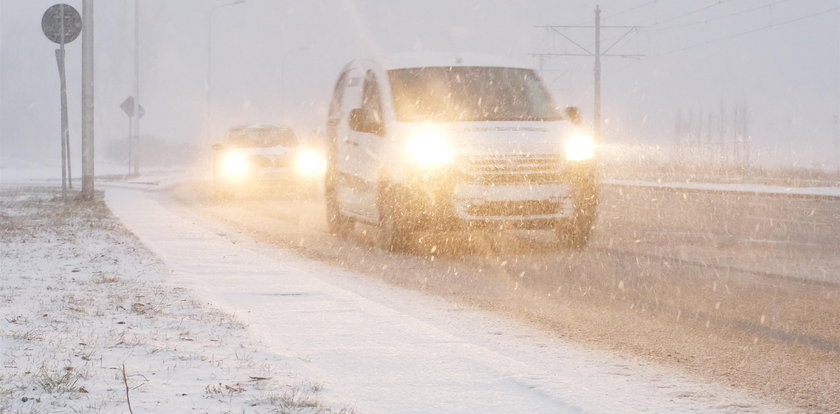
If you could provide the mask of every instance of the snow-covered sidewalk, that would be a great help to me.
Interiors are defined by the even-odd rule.
[[[389,286],[360,275],[303,258],[293,253],[261,245],[174,202],[139,191],[116,188],[107,190],[107,205],[170,269],[172,282],[237,316],[267,351],[281,356],[293,370],[324,385],[323,398],[345,402],[365,413],[490,413],[631,412],[640,411],[681,412],[786,411],[781,408],[724,386],[713,384],[667,369],[590,350],[553,338],[531,327],[498,319],[497,315],[461,307],[437,298]]]

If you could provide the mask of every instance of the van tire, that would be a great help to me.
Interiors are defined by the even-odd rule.
[[[585,197],[576,197],[577,201],[573,216],[566,220],[561,221],[555,228],[556,237],[561,248],[570,248],[576,250],[582,250],[588,246],[594,227],[598,202],[598,198],[597,193],[593,193]]]
[[[341,215],[339,203],[334,187],[331,184],[325,187],[325,199],[326,209],[327,227],[328,233],[337,235],[341,237],[346,237],[353,231],[354,223],[352,219],[342,214]]]
[[[592,227],[591,220],[584,223],[575,222],[575,220],[570,220],[570,221],[557,226],[555,230],[558,243],[560,248],[566,249],[581,250],[587,247],[592,233]]]
[[[389,191],[386,191],[380,198],[378,205],[379,215],[379,223],[376,241],[378,246],[384,250],[397,253],[406,252],[411,248],[411,231],[400,211],[397,201]]]

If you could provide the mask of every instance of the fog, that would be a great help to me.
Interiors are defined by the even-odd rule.
[[[213,14],[211,115],[210,138],[206,131],[209,17],[212,9],[227,2],[188,0],[141,0],[140,5],[140,93],[146,116],[141,121],[141,134],[207,149],[233,124],[262,122],[290,124],[302,134],[322,128],[332,87],[341,67],[353,58],[407,51],[483,52],[516,56],[541,66],[534,53],[579,53],[576,44],[536,25],[593,25],[595,1],[468,1],[428,0],[420,2],[358,1],[253,0],[217,9]],[[773,0],[687,1],[602,0],[603,24],[643,26],[619,42],[609,53],[646,55],[637,59],[610,57],[603,60],[604,140],[607,144],[636,144],[672,151],[677,113],[699,117],[748,109],[752,162],[774,166],[838,167],[836,118],[840,112],[840,0]],[[54,1],[32,0],[0,0],[0,159],[35,160],[53,165],[59,163],[59,89],[53,44],[41,33],[40,16]],[[98,155],[109,141],[127,139],[128,120],[118,106],[133,90],[134,0],[95,2],[95,130]],[[584,119],[592,122],[592,57],[557,57],[543,60],[543,76],[559,104],[580,106]],[[74,171],[79,168],[81,38],[67,46],[68,94]],[[565,29],[561,32],[586,49],[593,50],[594,38],[592,29]],[[625,33],[620,29],[603,29],[605,48]],[[67,1],[81,12],[81,1]]]

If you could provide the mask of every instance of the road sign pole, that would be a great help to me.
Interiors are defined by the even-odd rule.
[[[64,4],[56,4],[47,9],[42,18],[41,24],[43,33],[51,41],[60,45],[55,51],[60,81],[61,117],[61,133],[62,197],[66,196],[67,187],[72,188],[72,182],[70,148],[67,108],[65,57],[65,44],[73,41],[81,32],[83,23],[79,13],[71,6]]]
[[[61,153],[62,183],[62,196],[66,195],[68,177],[67,172],[68,150],[67,146],[68,142],[68,118],[67,107],[66,84],[64,57],[64,51],[63,47],[55,51],[57,64],[59,73],[60,83],[61,115]]]
[[[83,0],[83,10],[82,17],[83,21],[82,46],[82,175],[82,198],[89,200],[94,199],[94,85],[93,66],[94,62],[93,49],[94,33],[93,0]]]
[[[133,163],[133,139],[132,141],[133,133],[133,122],[132,117],[128,117],[128,166],[127,177],[130,177],[132,175]]]
[[[61,147],[62,189],[62,198],[66,197],[67,185],[69,181],[67,163],[69,161],[68,150],[68,146],[69,142],[68,137],[68,120],[67,109],[66,86],[65,59],[65,48],[64,50],[66,29],[65,24],[65,5],[59,5],[60,28],[59,37],[59,43],[60,47],[56,52],[56,56],[60,81],[60,89],[61,131]]]

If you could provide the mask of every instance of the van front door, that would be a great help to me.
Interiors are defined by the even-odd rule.
[[[351,69],[345,73],[345,77],[341,99],[339,103],[340,107],[339,115],[340,119],[334,121],[336,125],[334,130],[335,156],[334,172],[335,176],[335,193],[339,209],[342,214],[352,217],[358,218],[360,202],[354,184],[353,171],[358,149],[351,136],[352,131],[349,125],[349,115],[353,109],[360,107],[362,102],[362,87],[364,79],[362,73],[355,69]]]
[[[381,163],[379,156],[384,143],[385,127],[380,89],[375,74],[371,71],[366,72],[362,89],[361,106],[356,110],[351,112],[357,118],[349,129],[345,143],[348,147],[348,154],[352,155],[347,161],[348,187],[352,188],[354,203],[352,209],[359,219],[376,224],[378,220],[377,200],[379,180],[378,174]]]

